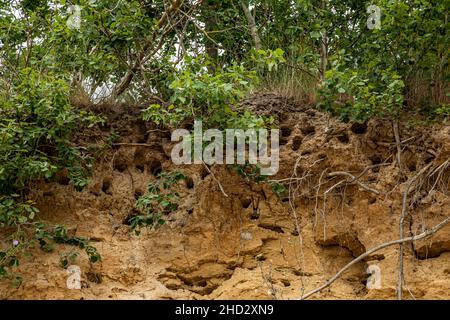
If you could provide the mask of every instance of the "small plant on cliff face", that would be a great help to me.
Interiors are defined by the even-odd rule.
[[[265,183],[269,185],[274,193],[280,198],[284,197],[287,191],[284,185],[278,182],[274,181],[269,181],[267,176],[261,174],[259,165],[244,164],[246,165],[234,165],[230,166],[237,174],[249,182],[261,183]]]
[[[11,280],[14,286],[20,285],[21,281],[21,277],[13,271],[19,266],[21,257],[29,255],[29,250],[37,244],[43,252],[53,252],[55,244],[64,244],[73,246],[85,251],[90,262],[94,263],[100,261],[101,257],[96,248],[91,245],[88,240],[80,237],[69,236],[65,228],[58,225],[50,227],[41,222],[32,221],[31,217],[38,211],[29,202],[25,203],[21,202],[15,203],[9,198],[0,202],[0,217],[3,222],[5,214],[12,214],[17,216],[9,220],[19,222],[21,227],[17,229],[8,236],[8,245],[4,246],[0,248],[0,280],[8,279]],[[67,255],[61,259],[60,265],[65,267],[78,256],[78,252],[72,251],[71,255]]]
[[[10,279],[18,283],[13,271],[17,267],[22,256],[29,254],[29,248],[38,242],[43,251],[51,251],[52,245],[58,243],[71,244],[85,250],[92,262],[99,260],[99,256],[95,249],[85,239],[68,237],[63,228],[46,226],[38,220],[39,211],[31,200],[27,199],[27,190],[33,181],[51,181],[58,171],[65,170],[68,178],[74,187],[79,190],[86,186],[91,164],[91,157],[81,148],[75,147],[71,141],[73,133],[81,128],[91,127],[103,121],[101,118],[83,110],[78,110],[69,103],[70,88],[68,78],[50,73],[43,73],[32,68],[23,68],[15,76],[7,92],[0,90],[0,279]]]
[[[178,209],[179,194],[173,191],[172,187],[181,180],[186,179],[186,178],[181,172],[161,172],[157,177],[156,181],[149,183],[146,195],[140,197],[136,202],[135,207],[141,213],[130,218],[129,221],[131,228],[137,234],[139,234],[139,228],[146,227],[155,228],[165,223],[163,216],[168,214]]]

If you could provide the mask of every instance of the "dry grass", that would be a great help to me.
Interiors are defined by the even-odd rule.
[[[286,62],[279,65],[277,69],[271,72],[267,72],[261,75],[262,81],[258,89],[261,92],[272,92],[293,99],[301,104],[313,104],[317,102],[317,91],[319,83],[318,71],[308,69],[305,65],[296,61],[297,57],[302,55],[302,52],[298,52],[285,57]]]

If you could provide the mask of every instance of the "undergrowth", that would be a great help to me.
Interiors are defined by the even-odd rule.
[[[156,180],[149,183],[147,189],[147,193],[137,199],[135,206],[139,213],[129,218],[128,222],[131,228],[137,235],[140,234],[140,229],[145,227],[152,228],[156,228],[166,223],[164,218],[166,215],[178,209],[179,193],[174,190],[175,185],[180,181],[186,179],[186,176],[180,172],[175,171],[173,172],[162,172],[158,174]]]
[[[21,257],[29,255],[36,242],[43,251],[52,251],[55,244],[69,244],[84,250],[92,263],[101,259],[94,247],[85,239],[68,236],[64,227],[48,225],[39,220],[39,211],[32,200],[28,198],[28,188],[33,181],[52,181],[58,172],[65,171],[70,182],[79,191],[87,185],[92,163],[92,157],[81,148],[73,145],[70,141],[73,132],[77,129],[93,126],[104,120],[88,112],[74,109],[69,102],[69,86],[67,80],[50,74],[41,74],[30,68],[24,68],[13,85],[8,96],[0,95],[0,267],[0,279],[20,279],[13,272],[19,265]]]

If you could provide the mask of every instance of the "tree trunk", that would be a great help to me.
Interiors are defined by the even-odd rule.
[[[205,50],[207,54],[213,62],[215,65],[218,61],[218,49],[215,43],[210,39],[206,38],[205,41],[206,41],[205,46]],[[217,23],[213,15],[208,15],[205,21],[205,29],[206,33],[216,30],[217,26]],[[208,10],[209,12],[213,12],[216,10],[215,6],[208,5]],[[209,69],[211,73],[215,73],[215,67],[213,66],[208,66]]]
[[[261,42],[256,25],[254,17],[251,13],[249,8],[247,4],[242,0],[240,2],[240,3],[243,10],[247,19],[249,28],[253,39],[255,49],[257,50],[261,49]]]
[[[326,70],[327,70],[328,56],[328,43],[327,32],[325,31],[323,35],[321,40],[320,59],[321,59],[320,64],[320,75],[322,80],[324,79]],[[325,10],[326,8],[326,0],[322,0],[322,9]]]

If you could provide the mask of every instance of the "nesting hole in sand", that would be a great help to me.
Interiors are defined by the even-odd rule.
[[[141,197],[142,197],[144,193],[143,194],[142,190],[135,190],[134,194],[134,198],[137,200]]]
[[[160,161],[156,159],[154,159],[150,161],[149,167],[149,171],[152,175],[156,176],[160,173],[162,172],[162,165]]]
[[[252,202],[253,201],[249,198],[242,198],[240,199],[242,207],[242,208],[246,209],[249,208]]]
[[[281,137],[282,137],[286,138],[290,136],[292,132],[292,129],[291,128],[287,126],[284,126],[280,128],[281,133]]]
[[[101,274],[93,272],[89,272],[85,274],[88,281],[93,283],[100,284],[102,283],[102,278]]]
[[[286,145],[288,143],[288,139],[290,136],[292,132],[292,129],[290,127],[284,126],[280,128],[281,136],[280,141],[280,145]]]
[[[312,152],[309,150],[305,150],[301,152],[301,155],[304,156],[311,155]]]
[[[295,151],[299,150],[302,143],[303,138],[300,136],[296,136],[293,138],[292,145],[292,150]]]
[[[136,168],[139,172],[144,173],[145,169],[145,166],[143,165],[136,165]]]
[[[351,127],[351,131],[355,134],[365,134],[367,131],[367,124],[365,123],[353,123]]]
[[[187,188],[189,189],[193,189],[194,187],[194,182],[192,178],[190,177],[186,177],[185,181],[186,185]]]
[[[350,140],[348,134],[346,133],[344,133],[338,136],[337,137],[337,138],[340,142],[344,144],[348,144]]]
[[[291,284],[289,280],[285,279],[282,279],[280,280],[281,282],[284,286],[285,287],[289,287]]]
[[[126,161],[120,157],[117,157],[114,161],[113,167],[115,171],[116,170],[120,172],[124,172],[127,168],[128,167]]]
[[[104,178],[102,184],[102,191],[105,193],[109,193],[110,191],[110,190],[112,183],[110,178]]]
[[[203,167],[201,170],[200,175],[201,179],[203,180],[210,174],[208,170],[207,169]]]
[[[301,132],[305,135],[310,135],[315,134],[316,131],[314,126],[308,125],[306,126],[302,128],[301,127]]]
[[[369,161],[370,160],[372,165],[378,165],[382,163],[382,161],[381,157],[377,155],[372,155],[374,156],[369,157]],[[374,167],[373,169],[372,167],[372,172],[376,173],[380,171],[380,167]]]
[[[255,220],[259,219],[260,215],[259,211],[256,209],[254,209],[250,217],[251,220]]]
[[[149,132],[147,132],[142,135],[138,137],[137,142],[138,143],[146,143],[148,140],[149,136]]]

